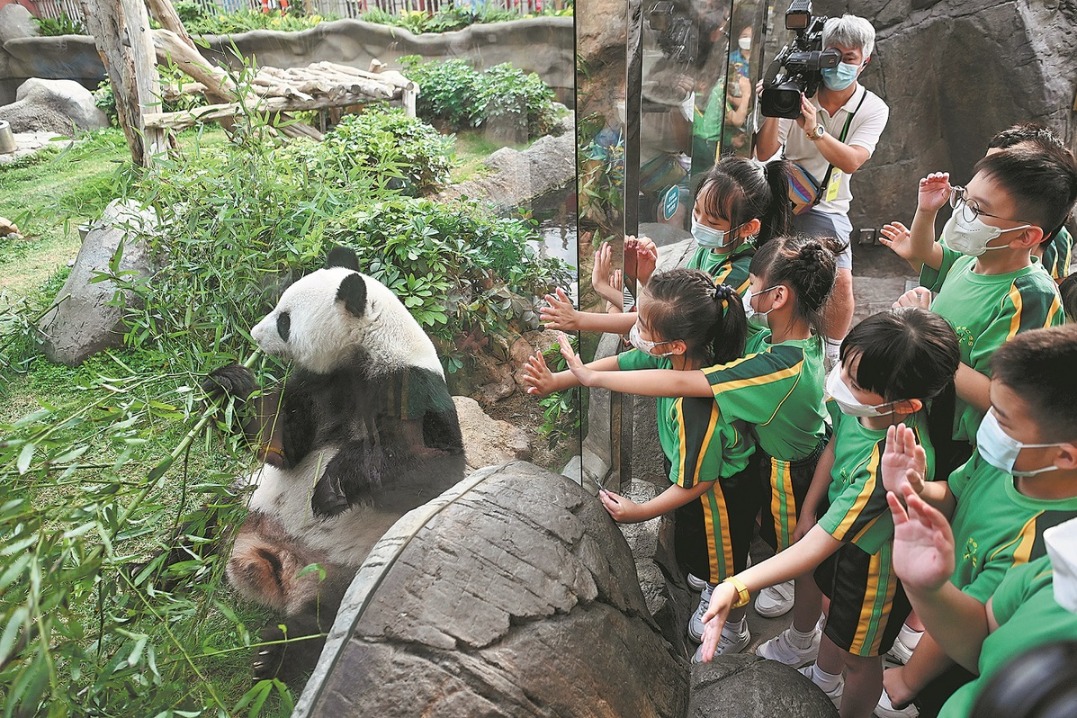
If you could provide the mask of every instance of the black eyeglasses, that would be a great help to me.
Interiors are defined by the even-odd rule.
[[[949,205],[956,211],[961,212],[961,217],[967,222],[971,222],[981,216],[985,216],[1008,221],[1017,221],[991,214],[981,209],[976,201],[968,199],[967,194],[967,189],[960,186],[953,186],[950,192]]]

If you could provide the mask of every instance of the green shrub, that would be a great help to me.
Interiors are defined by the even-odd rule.
[[[437,188],[448,180],[454,139],[443,135],[417,118],[409,118],[401,108],[372,107],[360,114],[344,116],[336,127],[326,134],[322,142],[300,143],[293,145],[297,158],[304,163],[312,176],[319,176],[321,181],[343,186],[355,172],[368,172],[377,166],[381,180],[398,180],[390,184],[402,187],[404,193],[415,196]]]
[[[422,199],[402,198],[359,206],[330,223],[323,234],[326,241],[355,248],[364,271],[383,282],[398,295],[436,342],[451,372],[465,363],[459,348],[464,337],[491,337],[534,328],[536,322],[531,299],[569,282],[568,267],[558,260],[541,258],[532,241],[539,239],[533,222],[520,219],[492,217],[484,207],[474,202],[443,203]]]
[[[421,91],[417,104],[417,114],[429,122],[443,122],[455,129],[480,126],[492,120],[516,121],[522,127],[526,127],[528,136],[535,137],[547,134],[557,120],[553,104],[554,92],[534,73],[527,74],[507,63],[492,67],[480,73],[463,60],[427,62],[418,56],[405,56],[400,59],[405,74],[420,86]]]
[[[258,30],[301,31],[315,27],[321,23],[335,18],[331,16],[309,15],[293,10],[286,11],[274,10],[267,12],[250,9],[212,15],[193,13],[190,21],[183,21],[190,34],[229,34]]]
[[[71,18],[62,12],[58,18],[34,18],[38,26],[38,31],[40,36],[84,35],[88,34],[84,26],[79,20]]]
[[[511,10],[484,4],[477,8],[458,6],[443,8],[432,14],[419,10],[405,11],[395,14],[376,8],[364,12],[359,18],[363,21],[394,26],[403,28],[414,34],[447,32],[463,29],[469,25],[511,21],[541,15],[572,15],[571,7],[558,11],[545,11],[541,13],[524,14]]]

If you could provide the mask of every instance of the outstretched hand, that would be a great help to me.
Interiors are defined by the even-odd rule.
[[[705,625],[702,640],[701,657],[704,662],[710,662],[714,656],[721,634],[722,629],[729,616],[733,604],[737,597],[737,590],[729,583],[721,582],[713,590],[708,608],[703,619]]]
[[[635,523],[646,519],[639,513],[640,505],[623,496],[601,488],[598,495],[603,506],[612,518],[619,523]]]
[[[915,261],[910,229],[900,222],[895,221],[884,225],[880,230],[879,242],[904,260],[911,262]]]
[[[646,286],[656,268],[658,257],[658,250],[653,240],[645,236],[639,237],[628,235],[625,239],[624,247],[626,268],[630,266],[634,267],[634,273],[630,273],[641,286]]]
[[[539,308],[540,320],[544,324],[545,328],[564,331],[574,331],[578,329],[578,312],[573,306],[570,298],[565,290],[557,287],[554,294],[548,294],[544,296],[547,306]]]
[[[597,294],[608,302],[614,303],[619,307],[623,301],[622,289],[614,284],[614,276],[615,272],[612,268],[612,248],[608,242],[604,242],[595,252],[591,278],[592,287]]]
[[[565,360],[568,368],[580,383],[582,386],[590,386],[589,382],[595,373],[593,370],[587,368],[575,353],[571,345],[567,336],[562,332],[558,332],[557,337],[561,353]]]
[[[888,428],[883,456],[880,465],[883,485],[887,491],[892,492],[898,497],[903,496],[904,487],[910,487],[913,492],[918,495],[923,491],[927,468],[926,453],[923,447],[916,442],[915,432],[902,423]]]
[[[925,309],[930,309],[932,297],[930,290],[925,287],[914,287],[901,295],[893,304],[893,308],[910,307]]]
[[[928,504],[915,493],[911,486],[905,486],[902,490],[907,509],[903,506],[893,491],[886,494],[895,527],[893,554],[893,568],[908,592],[932,593],[944,586],[951,577],[955,567],[955,551],[953,534],[949,524],[943,514]]]
[[[918,190],[918,210],[929,212],[936,212],[943,207],[948,204],[952,187],[949,181],[949,173],[932,173],[919,181]]]
[[[523,381],[526,386],[526,393],[539,397],[543,397],[557,390],[552,373],[549,369],[541,352],[536,352],[526,362],[523,369]]]

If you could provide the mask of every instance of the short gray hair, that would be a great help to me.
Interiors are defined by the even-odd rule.
[[[822,36],[822,43],[824,48],[831,47],[838,45],[860,48],[865,60],[872,55],[875,42],[875,30],[867,19],[853,15],[846,14],[838,18],[829,18],[825,23]]]

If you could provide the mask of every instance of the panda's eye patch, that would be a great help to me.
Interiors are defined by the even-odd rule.
[[[282,340],[286,342],[289,340],[290,328],[290,316],[288,312],[281,312],[277,317],[277,328],[278,334]]]

